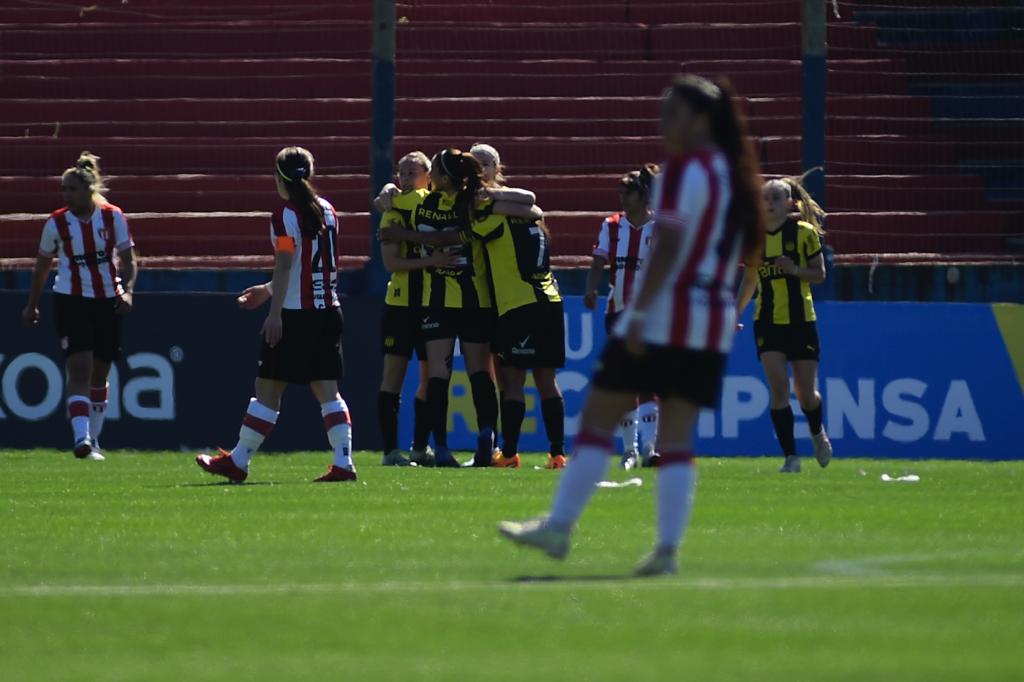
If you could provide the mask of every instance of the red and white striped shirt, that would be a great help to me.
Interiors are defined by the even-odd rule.
[[[728,224],[726,218],[732,195],[729,164],[720,151],[705,149],[669,161],[655,183],[652,204],[655,208],[657,230],[673,229],[681,231],[682,243],[667,277],[661,283],[643,321],[644,340],[651,344],[727,353],[731,350],[735,329],[735,290],[742,244],[742,235]],[[632,301],[613,332],[622,338],[627,330]],[[646,266],[640,273],[639,282],[646,274]]]
[[[40,242],[39,255],[46,257],[58,256],[58,269],[53,288],[56,293],[102,299],[118,297],[124,293],[118,268],[118,253],[131,249],[134,245],[125,217],[120,208],[108,203],[99,203],[89,220],[81,220],[65,207],[52,213],[44,225]]]
[[[318,198],[324,214],[326,228],[320,236],[311,238],[303,236],[300,226],[302,218],[298,208],[290,202],[274,212],[271,221],[271,242],[276,243],[277,237],[290,236],[296,242],[288,289],[283,306],[287,309],[320,309],[340,307],[340,302],[337,293],[337,256],[338,220],[335,210],[331,204],[322,198]]]
[[[606,314],[611,315],[624,309],[626,304],[632,295],[636,275],[647,259],[653,237],[654,219],[650,220],[640,226],[632,225],[624,213],[615,213],[603,222],[593,254],[606,259],[610,266],[610,289]]]

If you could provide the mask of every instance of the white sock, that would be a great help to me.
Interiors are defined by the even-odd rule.
[[[104,424],[108,401],[109,384],[99,387],[90,387],[91,409],[89,420],[89,431],[95,447],[99,447],[99,438]]]
[[[279,413],[271,408],[258,402],[256,398],[251,398],[239,432],[239,440],[231,454],[232,459],[238,467],[247,470],[251,459],[254,454],[261,446],[265,439],[271,432],[276,422]]]
[[[67,407],[75,441],[76,443],[85,438],[90,436],[89,426],[91,402],[87,396],[79,395],[70,395],[67,400]]]
[[[667,463],[663,461],[657,471],[657,546],[677,549],[690,519],[693,503],[697,476],[696,467],[693,462],[679,461],[671,461]]]
[[[323,403],[321,407],[325,429],[330,443],[334,450],[333,465],[354,471],[354,464],[351,456],[352,448],[352,432],[350,416],[347,405],[344,400],[340,399],[334,401]]]
[[[611,444],[600,439],[581,434],[576,443],[576,451],[562,474],[549,517],[549,524],[567,530],[573,527],[595,491],[597,484],[604,478],[610,464]]]
[[[656,399],[640,404],[637,411],[638,417],[638,428],[645,454],[654,453],[657,437],[659,409]]]
[[[620,423],[623,443],[623,452],[627,453],[638,449],[637,439],[638,433],[638,410],[633,410],[625,415]]]

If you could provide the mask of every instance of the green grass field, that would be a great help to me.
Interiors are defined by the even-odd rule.
[[[678,577],[641,581],[625,578],[652,540],[653,472],[641,472],[644,486],[600,490],[577,530],[575,550],[563,564],[510,545],[496,536],[495,523],[545,510],[558,474],[533,469],[538,456],[520,470],[384,470],[370,453],[359,456],[361,481],[354,485],[311,485],[328,460],[326,454],[257,457],[247,486],[220,485],[182,454],[111,454],[106,463],[78,462],[62,452],[0,452],[0,678],[7,680],[616,680],[1024,680],[1024,657],[1018,651],[1024,628],[1024,463],[837,461],[826,472],[807,465],[802,476],[779,476],[775,459],[704,459],[696,509]],[[883,483],[881,473],[919,473],[920,483]]]

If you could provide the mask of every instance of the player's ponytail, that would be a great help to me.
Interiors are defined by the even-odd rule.
[[[803,182],[807,176],[821,169],[820,166],[809,170],[798,177],[785,177],[781,179],[790,189],[790,195],[800,216],[800,220],[811,225],[820,236],[826,235],[823,226],[827,214],[822,208],[805,189]]]
[[[300,147],[286,147],[278,153],[275,163],[275,171],[287,193],[290,201],[295,205],[301,218],[300,227],[302,235],[307,238],[315,238],[325,230],[325,216],[315,188],[310,182],[314,168],[314,159],[309,151]]]
[[[95,201],[105,201],[103,194],[109,190],[104,183],[99,164],[99,157],[88,151],[82,151],[74,166],[65,170],[62,175],[62,180],[71,176],[75,177],[88,187]]]
[[[727,79],[719,78],[714,81],[688,74],[677,77],[665,94],[666,98],[676,98],[686,101],[696,114],[706,113],[709,118],[711,138],[729,161],[732,196],[727,215],[729,229],[741,231],[744,257],[749,259],[757,257],[763,246],[765,223],[761,193],[762,183],[759,164],[748,134],[746,119],[738,109],[734,90]]]
[[[452,147],[438,153],[434,159],[434,165],[441,170],[442,174],[448,177],[456,196],[454,208],[460,223],[464,229],[471,229],[475,216],[475,208],[478,194],[484,185],[481,165],[471,154]]]

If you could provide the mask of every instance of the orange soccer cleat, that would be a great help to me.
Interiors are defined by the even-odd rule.
[[[548,454],[548,460],[545,467],[547,469],[565,469],[567,462],[565,455],[554,455]]]
[[[519,455],[517,454],[511,457],[507,457],[499,451],[497,451],[492,461],[491,466],[495,468],[513,468],[518,469],[521,465],[521,461]]]
[[[229,452],[223,449],[218,448],[219,455],[212,457],[202,452],[196,456],[196,463],[205,471],[211,474],[222,476],[226,478],[233,483],[241,483],[245,481],[248,475],[247,471],[237,466],[234,462]]]
[[[353,482],[357,480],[357,476],[354,469],[348,469],[332,464],[324,475],[315,479],[314,482]]]

